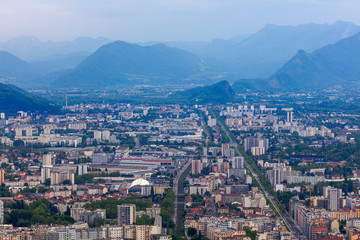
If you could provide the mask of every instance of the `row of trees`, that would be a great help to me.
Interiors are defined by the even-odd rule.
[[[29,204],[25,204],[23,200],[12,203],[8,203],[5,207],[9,207],[13,210],[9,213],[5,213],[4,218],[4,222],[8,224],[13,224],[14,227],[29,227],[34,224],[56,224],[65,225],[72,224],[76,221],[68,215],[64,214],[60,214],[55,206],[51,204],[48,200],[44,199],[40,199]]]
[[[173,234],[174,232],[175,223],[173,222],[172,217],[174,215],[175,207],[175,196],[174,192],[170,187],[168,190],[167,188],[166,194],[164,198],[161,202],[161,210],[160,214],[162,218],[162,222],[164,227],[168,227],[167,228],[170,234]]]

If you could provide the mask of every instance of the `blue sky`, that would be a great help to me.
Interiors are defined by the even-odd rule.
[[[15,37],[28,35],[36,36],[42,40],[49,40],[56,41],[73,39],[79,36],[102,36],[114,39],[130,41],[162,41],[185,40],[211,40],[217,38],[230,38],[239,34],[256,32],[268,23],[282,25],[293,25],[311,23],[333,23],[338,19],[355,23],[360,25],[360,0],[354,0],[60,0],[0,0],[0,40],[4,41]]]

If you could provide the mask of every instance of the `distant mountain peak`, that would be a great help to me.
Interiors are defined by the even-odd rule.
[[[276,87],[295,88],[299,88],[323,86],[330,86],[336,84],[346,84],[352,81],[358,81],[360,78],[360,70],[358,66],[360,65],[360,32],[348,38],[343,39],[333,44],[328,45],[311,53],[308,53],[302,50],[299,50],[296,55],[274,74],[270,79],[270,85]]]
[[[106,47],[121,46],[130,46],[134,44],[132,44],[121,40],[118,40],[114,41],[102,46],[101,48]],[[100,49],[99,47],[98,51]]]
[[[82,62],[72,71],[60,77],[54,84],[58,86],[83,87],[105,87],[117,85],[152,84],[172,84],[181,82],[188,78],[201,72],[200,65],[201,59],[192,53],[162,44],[158,44],[150,46],[142,46],[122,41],[115,41],[101,47]]]
[[[0,43],[0,49],[7,51],[19,57],[28,61],[39,59],[61,54],[66,55],[71,54],[75,52],[85,52],[90,53],[94,51],[103,45],[107,43],[111,42],[111,40],[105,38],[97,37],[99,38],[81,37],[77,38],[71,41],[62,41],[58,42],[48,41],[40,41],[37,37],[31,36],[25,36],[21,37],[18,37],[2,43]]]
[[[265,24],[266,25],[262,28],[275,28],[283,25],[271,24],[273,23],[269,23]]]
[[[349,21],[338,20],[334,23],[333,24],[333,25],[344,26],[357,26],[357,25]]]
[[[267,24],[257,32],[239,41],[233,41],[233,39],[212,41],[196,53],[222,71],[231,72],[235,72],[245,78],[257,79],[258,78],[268,78],[295,55],[296,55],[299,49],[302,49],[309,53],[327,45],[332,44],[340,40],[360,32],[360,26],[344,21],[339,21],[332,24],[320,24],[312,23],[296,25],[297,26],[285,25]]]
[[[296,53],[296,56],[309,56],[309,53],[306,51],[301,49],[297,51],[299,52]]]
[[[17,37],[13,39],[9,40],[10,41],[31,42],[41,42],[37,37],[33,36],[19,36],[21,37]]]
[[[270,23],[266,24],[262,29],[261,28],[259,32],[264,31],[270,32],[274,30],[279,28],[288,27],[287,25],[283,25],[269,24]]]

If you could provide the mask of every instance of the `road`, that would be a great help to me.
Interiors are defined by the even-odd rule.
[[[258,175],[247,161],[245,161],[245,165],[246,167],[258,182],[265,195],[273,205],[283,221],[288,228],[297,238],[298,239],[306,239],[306,238],[302,233],[298,227],[290,216],[287,212],[285,213],[281,212],[277,204],[274,200],[273,196],[269,193],[260,180]],[[219,123],[221,127],[228,137],[231,145],[235,147],[235,151],[240,155],[238,156],[242,156],[242,155],[238,149],[239,145],[236,140],[234,140],[232,135],[229,132],[227,128],[221,120],[216,117],[218,116],[213,113],[213,115],[217,118],[217,122]]]
[[[180,172],[178,173],[173,182],[173,187],[175,195],[175,213],[174,218],[176,226],[175,231],[176,234],[180,234],[183,226],[183,214],[185,202],[184,186],[183,183],[191,168],[191,160],[188,160]]]

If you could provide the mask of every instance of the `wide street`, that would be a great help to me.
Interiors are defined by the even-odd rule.
[[[288,228],[297,238],[298,239],[306,239],[306,238],[302,233],[298,227],[288,213],[283,213],[279,208],[277,204],[274,200],[273,196],[269,193],[260,180],[258,175],[247,161],[245,161],[245,165],[248,170],[249,170],[251,174],[256,180],[258,182],[261,189],[264,193],[266,197],[272,204],[273,205],[280,216],[284,223]],[[223,122],[214,114],[213,114],[217,119],[217,120],[221,127],[228,137],[230,142],[229,142],[235,149],[235,150],[239,156],[243,156],[242,155],[238,149],[239,145],[236,140],[234,140],[232,135],[228,131],[227,127],[225,127]]]
[[[188,160],[180,171],[175,178],[173,182],[173,187],[175,195],[175,213],[174,218],[176,226],[175,231],[176,234],[180,234],[183,226],[183,216],[184,206],[185,202],[184,187],[183,183],[191,168],[191,160]]]

